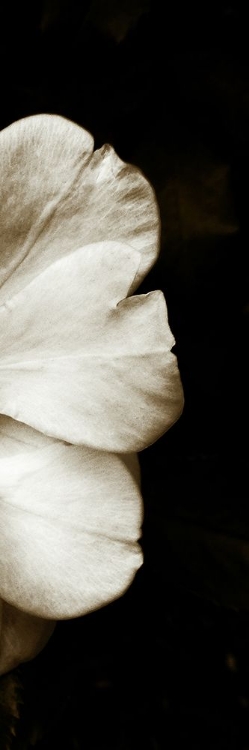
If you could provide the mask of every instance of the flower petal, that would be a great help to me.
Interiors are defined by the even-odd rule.
[[[68,442],[115,452],[137,452],[152,443],[170,427],[181,414],[183,403],[182,389],[176,358],[170,351],[175,341],[168,325],[165,299],[160,291],[123,300],[129,291],[137,272],[140,255],[127,246],[111,242],[92,245],[78,250],[50,266],[9,302],[0,308],[0,412],[21,421],[46,434]]]
[[[9,419],[8,441],[4,445],[4,457],[0,458],[0,598],[14,606],[36,616],[52,619],[69,618],[84,614],[102,606],[122,595],[131,583],[136,572],[142,563],[142,553],[138,540],[141,534],[142,512],[142,503],[138,480],[138,465],[136,456],[123,457],[49,440],[47,446],[38,448],[34,437],[35,450],[26,449],[26,427]],[[6,455],[6,446],[11,439],[16,446],[16,456],[13,451]],[[22,448],[22,433],[25,440]]]
[[[157,205],[152,187],[137,168],[123,163],[109,144],[93,153],[93,140],[90,134],[75,124],[59,116],[44,114],[25,118],[9,126],[0,132],[0,225],[1,247],[0,288],[0,304],[22,288],[43,269],[55,260],[88,243],[106,240],[125,241],[141,253],[141,263],[134,287],[138,286],[157,257],[159,249],[159,218]]]
[[[16,456],[19,454],[23,454],[27,455],[28,452],[32,453],[36,450],[49,447],[47,445],[53,445],[57,440],[50,438],[44,434],[36,431],[27,425],[16,422],[7,416],[0,414],[0,460],[6,457]]]
[[[6,602],[0,600],[0,675],[1,675],[13,669],[23,662],[32,659],[43,649],[53,632],[55,627],[56,623],[47,619],[46,620],[26,613],[17,609]]]

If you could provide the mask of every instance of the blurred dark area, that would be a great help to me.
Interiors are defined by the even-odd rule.
[[[240,2],[166,3],[144,0],[38,0],[32,3],[3,0],[0,19],[1,91],[0,128],[22,117],[42,112],[61,114],[93,132],[96,148],[109,141],[122,159],[137,165],[153,184],[161,212],[161,257],[139,290],[144,292],[157,288],[164,290],[185,394],[185,407],[181,419],[166,435],[140,455],[145,513],[142,544],[146,561],[127,594],[117,602],[84,618],[59,624],[47,647],[35,660],[0,679],[0,750],[140,750],[176,750],[188,744],[192,750],[249,750],[249,518],[248,445],[249,403],[248,391],[249,271],[248,254],[249,108],[249,54],[246,4]]]

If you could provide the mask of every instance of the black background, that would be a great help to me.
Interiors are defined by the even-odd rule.
[[[0,680],[0,748],[51,750],[175,750],[188,744],[193,749],[249,749],[249,635],[248,384],[248,353],[249,297],[248,278],[249,62],[246,4],[239,2],[205,2],[188,4],[110,0],[41,0],[31,3],[2,2],[0,26],[1,95],[0,128],[24,116],[42,112],[61,114],[91,131],[97,148],[109,141],[123,160],[138,165],[154,186],[161,213],[162,230],[161,257],[139,291],[161,288],[166,296],[185,395],[185,406],[182,418],[161,440],[140,455],[145,511],[143,542],[145,563],[127,594],[116,603],[84,618],[59,624],[48,646],[37,659]],[[10,745],[11,729],[17,732]]]

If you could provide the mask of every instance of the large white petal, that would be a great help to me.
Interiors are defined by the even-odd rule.
[[[100,607],[122,595],[131,583],[136,572],[142,563],[142,550],[137,540],[141,537],[142,508],[137,457],[133,455],[121,456],[48,440],[46,445],[38,447],[40,438],[34,435],[34,449],[31,451],[32,431],[17,422],[1,418],[2,433],[0,445],[3,449],[3,455],[0,459],[0,598],[14,606],[30,614],[54,620],[78,616]]]
[[[56,262],[38,276],[21,292],[0,308],[0,411],[51,436],[73,443],[115,452],[131,452],[141,450],[153,442],[173,424],[181,413],[183,402],[182,388],[176,358],[171,352],[174,340],[168,324],[165,300],[161,291],[124,299],[129,290],[137,273],[139,254],[127,246],[111,242],[92,245],[76,251]]]
[[[138,169],[121,161],[110,145],[104,146],[93,153],[93,140],[90,134],[75,124],[59,116],[44,114],[25,118],[9,126],[0,132],[0,226],[1,248],[0,273],[0,303],[7,299],[22,288],[43,269],[56,259],[83,245],[104,240],[124,241],[140,252],[140,265],[134,286],[138,286],[157,257],[159,249],[159,218],[157,205],[153,189]]]
[[[52,634],[55,627],[55,622],[37,617],[21,611],[0,599],[0,675],[1,675],[13,669],[23,662],[34,658],[44,647]]]

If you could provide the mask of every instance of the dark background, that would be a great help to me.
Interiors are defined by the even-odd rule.
[[[122,159],[140,167],[154,186],[162,217],[161,257],[139,291],[161,288],[166,296],[185,395],[185,409],[180,421],[159,441],[140,455],[145,511],[143,542],[145,563],[127,594],[116,603],[84,618],[59,624],[48,646],[36,660],[0,680],[0,749],[29,750],[176,750],[188,744],[194,750],[249,750],[249,634],[248,375],[249,290],[248,281],[249,61],[246,4],[238,2],[172,4],[139,0],[49,0],[14,3],[6,0],[1,4],[0,31],[1,93],[0,128],[26,115],[44,112],[63,114],[92,132],[96,148],[109,141]]]

